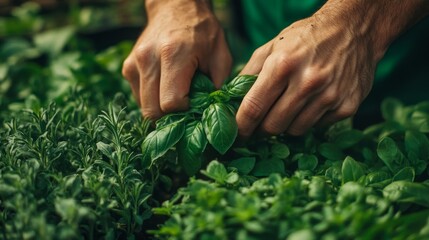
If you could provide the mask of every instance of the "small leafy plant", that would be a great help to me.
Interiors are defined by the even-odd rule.
[[[221,90],[216,90],[213,84],[206,76],[201,73],[197,72],[193,78],[192,86],[190,92],[190,109],[186,112],[170,114],[164,116],[156,122],[156,130],[150,133],[147,138],[143,141],[142,147],[143,157],[143,165],[148,166],[161,157],[171,148],[175,147],[178,155],[178,159],[187,174],[192,176],[201,168],[202,156],[208,143],[221,154],[225,154],[235,141],[238,129],[235,119],[236,108],[239,104],[241,100],[256,80],[256,76],[248,75],[237,76],[223,86]]]

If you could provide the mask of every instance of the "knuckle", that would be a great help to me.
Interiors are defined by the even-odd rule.
[[[352,116],[355,115],[356,111],[357,111],[357,107],[351,104],[349,105],[343,105],[343,107],[342,107],[335,112],[336,119],[341,120]]]
[[[146,45],[142,44],[136,48],[135,51],[136,58],[139,64],[144,64],[150,61],[151,60],[152,52],[151,47],[150,47]]]
[[[262,124],[261,128],[263,132],[269,135],[277,135],[285,131],[284,126],[278,122],[271,121],[267,121]]]
[[[160,103],[160,107],[162,112],[167,113],[182,110],[184,110],[182,102],[183,102],[183,99],[181,99],[175,95],[173,94],[166,94],[161,98]]]
[[[254,52],[253,51],[252,58],[258,58],[260,56],[264,55],[264,53],[265,51],[263,47],[261,47],[257,48]]]
[[[301,128],[294,127],[290,127],[287,131],[288,134],[292,136],[300,136],[306,133],[306,130],[305,130]]]
[[[124,62],[122,68],[122,74],[128,82],[129,81],[130,81],[133,76],[135,71],[136,71],[135,66],[133,61],[129,56]]]
[[[335,104],[338,100],[339,99],[338,96],[337,92],[332,90],[327,90],[322,96],[320,100],[320,104],[324,107],[329,107]]]
[[[141,110],[143,117],[152,121],[154,121],[160,118],[163,115],[158,111],[156,111],[152,109],[146,108],[147,109],[143,108]]]
[[[243,99],[243,100],[240,107],[244,116],[251,121],[258,121],[262,118],[263,114],[263,106],[261,102],[257,99],[253,97],[248,96]]]
[[[174,55],[176,51],[177,47],[177,43],[176,43],[172,41],[166,41],[160,45],[159,52],[162,59],[171,59]]]
[[[303,78],[301,84],[301,91],[306,94],[312,93],[317,91],[324,86],[327,82],[327,78],[322,74],[321,73],[314,70],[307,70],[303,76]]]
[[[293,63],[293,59],[285,54],[278,54],[275,59],[275,64],[281,68],[282,69],[292,69],[294,65]]]

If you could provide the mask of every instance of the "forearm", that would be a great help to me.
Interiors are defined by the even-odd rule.
[[[147,14],[149,19],[157,12],[162,9],[168,8],[172,11],[176,11],[178,7],[179,8],[184,8],[188,10],[193,9],[191,10],[197,9],[204,10],[204,11],[212,9],[212,5],[211,0],[145,0],[145,6]]]
[[[336,0],[328,0],[324,6],[315,14],[322,18],[329,16],[333,16],[339,24],[346,22],[350,25],[348,27],[352,34],[366,36],[369,42],[372,46],[374,57],[377,60],[381,59],[390,44],[400,35],[416,23],[429,14],[429,1],[425,0]]]

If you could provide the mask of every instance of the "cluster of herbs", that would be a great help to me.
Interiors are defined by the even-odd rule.
[[[384,122],[369,127],[363,131],[352,128],[350,120],[338,123],[326,131],[314,131],[302,137],[278,136],[265,139],[254,139],[247,147],[236,148],[226,157],[221,157],[216,161],[212,161],[203,172],[204,177],[192,178],[186,187],[179,189],[175,197],[163,203],[163,207],[153,209],[156,214],[169,216],[169,220],[153,233],[160,239],[377,239],[425,239],[429,237],[429,139],[429,101],[412,106],[405,106],[395,99],[386,99],[382,106]]]
[[[235,120],[235,114],[241,100],[256,80],[256,76],[248,75],[237,76],[223,86],[221,90],[216,90],[211,80],[201,73],[197,72],[193,78],[190,91],[190,109],[185,112],[169,114],[164,116],[156,122],[156,129],[147,136],[142,145],[143,161],[143,166],[150,166],[165,154],[174,146],[177,153],[178,161],[185,171],[191,176],[198,172],[202,165],[204,152],[208,143],[221,154],[225,154],[233,144],[236,138],[238,130],[237,124]]]
[[[76,28],[68,27],[39,33],[33,36],[8,38],[0,44],[0,238],[9,239],[93,239],[104,238],[108,239],[146,237],[147,229],[154,238],[170,239],[429,239],[429,101],[408,107],[393,99],[386,99],[381,108],[385,121],[362,130],[353,129],[350,121],[340,122],[326,131],[315,130],[302,137],[278,136],[252,139],[244,146],[234,146],[237,131],[235,114],[242,98],[256,80],[256,76],[237,76],[217,91],[210,80],[201,73],[195,73],[190,92],[190,110],[167,115],[156,122],[156,129],[148,134],[150,123],[142,118],[131,96],[129,87],[120,74],[122,62],[133,46],[129,43],[121,43],[97,54],[87,42],[76,37]],[[167,221],[154,230],[158,216],[167,216]],[[184,186],[176,191],[178,184]]]
[[[150,209],[159,204],[151,197],[160,180],[169,181],[157,170],[150,171],[140,166],[141,144],[146,136],[150,123],[142,118],[131,96],[128,84],[121,78],[121,64],[133,45],[128,42],[120,43],[100,52],[95,52],[89,42],[76,36],[76,29],[67,27],[38,33],[33,36],[6,38],[0,45],[0,232],[0,239],[97,239],[101,238],[112,239],[139,236],[144,233],[152,213]]]

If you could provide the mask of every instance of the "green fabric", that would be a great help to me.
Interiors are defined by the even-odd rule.
[[[378,110],[381,100],[387,97],[395,97],[400,99],[406,103],[414,103],[425,100],[429,100],[429,57],[429,19],[427,18],[414,27],[408,32],[394,42],[377,67],[373,89],[359,110],[363,116],[369,116]],[[267,42],[277,35],[280,31],[295,21],[312,15],[326,1],[316,0],[242,0],[241,5],[243,13],[244,31],[247,37],[247,42],[246,49],[240,48],[242,60],[246,61],[254,50]]]

